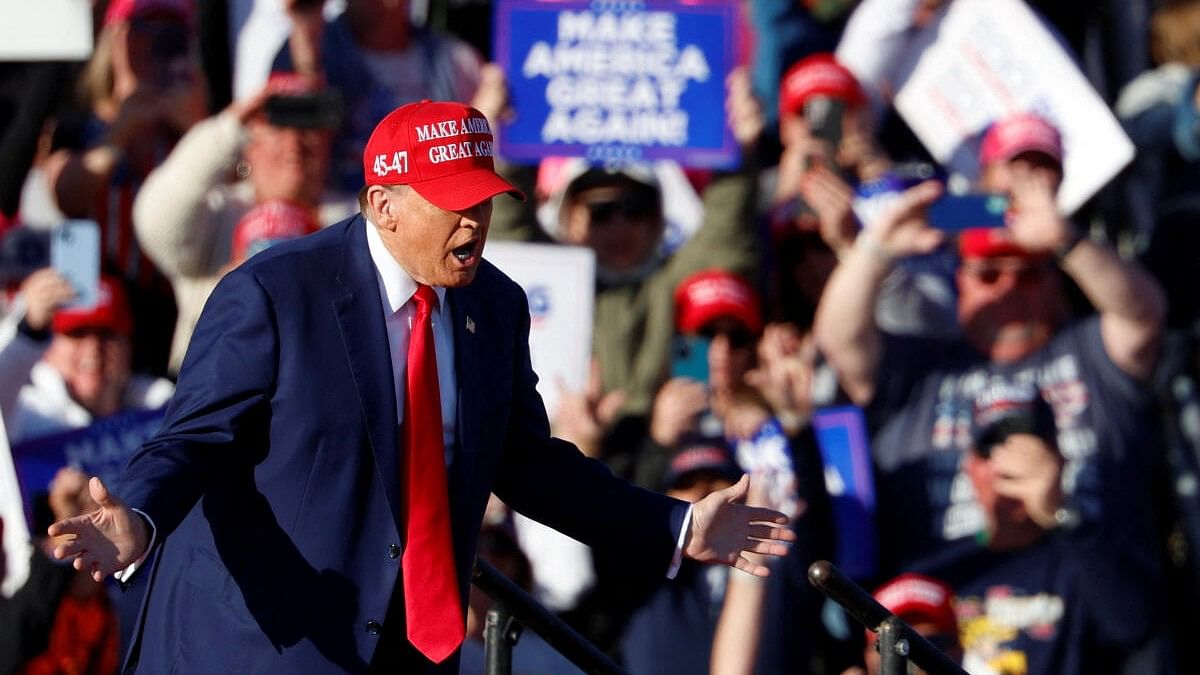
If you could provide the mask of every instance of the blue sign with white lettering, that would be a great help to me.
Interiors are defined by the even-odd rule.
[[[739,151],[725,118],[726,77],[735,65],[738,47],[736,24],[737,3],[731,0],[654,1],[502,0],[496,4],[495,34],[496,60],[506,71],[515,118],[499,125],[499,154],[511,159],[535,160],[547,156],[583,156],[595,162],[674,159],[689,167],[733,167],[739,162]]]
[[[863,412],[856,405],[821,409],[813,415],[812,424],[825,468],[826,488],[831,500],[835,527],[838,534],[835,555],[835,564],[852,579],[867,579],[877,573],[877,536],[875,528],[875,499],[869,443]]]
[[[79,429],[39,437],[13,445],[11,451],[27,516],[32,525],[32,501],[35,495],[45,491],[59,469],[68,465],[77,467],[87,474],[100,476],[109,487],[115,482],[128,461],[144,442],[159,430],[165,415],[165,409],[127,412],[96,420],[92,425]]]

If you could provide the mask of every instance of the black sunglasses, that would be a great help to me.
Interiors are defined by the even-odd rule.
[[[710,325],[703,327],[700,331],[701,335],[711,342],[718,336],[723,335],[728,341],[731,348],[736,349],[743,349],[748,348],[754,344],[755,340],[754,334],[744,328],[726,329],[721,329],[714,325]]]
[[[623,216],[628,220],[648,219],[656,217],[658,212],[658,202],[652,196],[638,191],[629,191],[614,199],[600,199],[588,202],[587,206],[590,220],[592,224],[599,224],[611,222],[619,216]]]

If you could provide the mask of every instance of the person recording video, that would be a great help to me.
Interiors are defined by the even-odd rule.
[[[177,372],[202,306],[231,258],[237,223],[255,206],[278,201],[286,210],[307,212],[305,219],[321,225],[347,216],[354,209],[352,197],[328,191],[331,139],[341,117],[340,101],[315,78],[280,72],[272,74],[264,90],[247,101],[233,103],[224,112],[196,124],[158,168],[149,175],[134,204],[134,224],[140,245],[172,282],[179,311],[171,349],[169,372]]]

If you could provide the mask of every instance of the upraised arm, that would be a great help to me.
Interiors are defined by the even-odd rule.
[[[875,378],[882,350],[881,334],[874,321],[874,310],[881,286],[897,258],[933,251],[943,240],[942,233],[929,227],[924,218],[924,210],[942,191],[937,182],[926,182],[904,192],[895,205],[868,230],[860,234],[827,283],[816,313],[814,333],[818,346],[835,368],[842,386],[857,405],[867,405],[874,396]]]
[[[1072,278],[1100,314],[1101,334],[1107,356],[1123,371],[1142,382],[1150,379],[1158,362],[1166,312],[1165,297],[1157,282],[1136,263],[1123,260],[1109,247],[1079,235],[1070,224],[1057,213],[1051,189],[1036,176],[1019,176],[1014,179],[1012,190],[1016,214],[1009,226],[1014,240],[1026,249],[1057,254],[1064,272]]]

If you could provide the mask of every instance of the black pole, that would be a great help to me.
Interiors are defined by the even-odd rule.
[[[907,656],[909,652],[908,642],[903,638],[903,622],[893,616],[885,620],[879,625],[876,644],[880,657],[880,675],[908,675],[908,661]]]
[[[514,619],[533,631],[583,671],[592,675],[627,675],[626,671],[598,648],[545,608],[520,587],[483,560],[476,560],[472,581],[475,585],[501,604]]]
[[[863,589],[853,582],[828,561],[819,561],[809,566],[808,577],[811,584],[840,605],[853,617],[869,629],[878,634],[883,623],[889,619],[895,619],[901,630],[901,637],[907,645],[909,659],[932,675],[968,675],[960,666],[881,605]]]
[[[503,604],[497,601],[487,613],[484,633],[486,650],[485,671],[487,675],[511,675],[512,669],[512,650],[519,637],[520,629]]]

